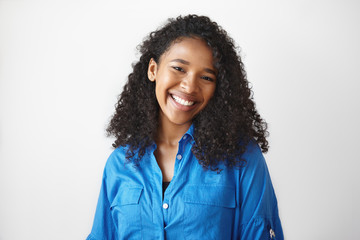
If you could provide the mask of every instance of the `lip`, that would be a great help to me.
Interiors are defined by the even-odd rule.
[[[198,100],[195,96],[184,93],[180,91],[173,91],[169,92],[169,94],[177,96],[183,99],[188,101],[192,101],[196,103]]]
[[[182,111],[190,111],[194,109],[198,104],[198,102],[194,99],[196,98],[189,96],[184,95],[186,94],[178,93],[169,93],[168,96],[168,98],[173,105],[178,109]],[[185,100],[189,101],[193,101],[194,103],[194,104],[190,106],[186,106],[181,104],[177,102],[173,99],[172,95],[175,95]]]

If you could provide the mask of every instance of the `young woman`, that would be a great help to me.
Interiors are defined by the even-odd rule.
[[[169,20],[165,26],[150,34],[140,47],[141,56],[139,61],[135,64],[116,106],[116,111],[107,129],[109,135],[115,136],[114,151],[108,159],[103,176],[103,181],[92,230],[87,240],[155,239],[283,239],[276,199],[265,161],[262,154],[268,150],[266,123],[262,120],[255,107],[242,62],[236,51],[233,41],[221,27],[204,16],[190,15]]]

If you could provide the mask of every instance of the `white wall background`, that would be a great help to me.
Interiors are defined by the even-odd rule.
[[[359,128],[360,54],[360,2],[354,0],[322,1],[317,0],[237,1],[132,1],[57,0],[53,1],[23,0],[0,0],[0,240],[12,240],[85,239],[91,228],[104,164],[111,151],[112,140],[105,137],[104,129],[114,109],[114,104],[131,69],[131,63],[137,60],[136,47],[149,32],[155,29],[169,17],[191,13],[208,15],[226,29],[241,48],[249,79],[252,83],[259,111],[269,123],[271,150],[266,156],[277,195],[284,232],[287,239],[357,239],[360,220]]]

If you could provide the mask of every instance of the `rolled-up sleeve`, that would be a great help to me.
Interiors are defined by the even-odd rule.
[[[278,211],[277,201],[272,184],[266,163],[261,151],[257,144],[253,144],[248,149],[248,150],[243,157],[246,161],[246,165],[242,168],[240,178],[240,218],[241,216],[240,226],[241,240],[274,239],[280,240],[284,239],[283,233],[279,216]]]

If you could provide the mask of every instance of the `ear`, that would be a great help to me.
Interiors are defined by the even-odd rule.
[[[156,62],[152,57],[149,62],[148,71],[148,79],[153,82],[156,80],[157,67],[158,67]]]

